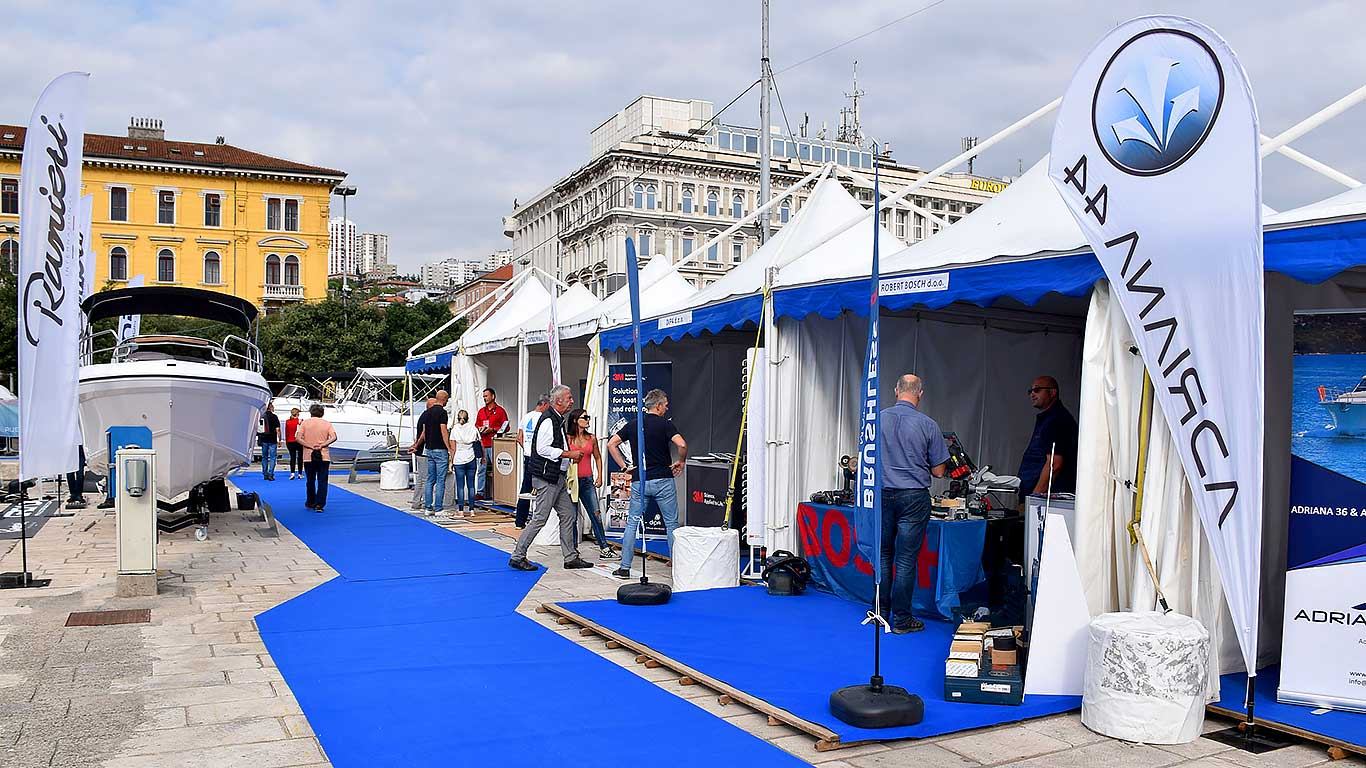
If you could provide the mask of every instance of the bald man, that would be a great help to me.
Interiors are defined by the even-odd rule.
[[[1020,479],[1019,493],[1021,502],[1029,495],[1044,495],[1051,489],[1052,493],[1074,492],[1075,487],[1078,428],[1076,421],[1059,400],[1059,386],[1055,377],[1044,375],[1036,378],[1027,392],[1032,406],[1039,411],[1030,441],[1022,457],[1018,475]]]
[[[881,603],[894,632],[899,634],[923,630],[924,623],[912,615],[912,598],[918,572],[917,564],[931,512],[930,485],[932,477],[943,477],[949,456],[942,431],[934,420],[919,410],[924,391],[923,381],[915,374],[904,374],[895,385],[896,403],[880,412],[880,440],[883,466],[881,571],[882,575]]]

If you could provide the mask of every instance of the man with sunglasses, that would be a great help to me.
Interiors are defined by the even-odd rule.
[[[1041,376],[1035,379],[1028,392],[1032,407],[1039,411],[1030,441],[1022,457],[1018,475],[1020,479],[1019,493],[1021,504],[1028,495],[1043,495],[1051,489],[1052,493],[1074,492],[1075,486],[1078,425],[1074,418],[1059,400],[1059,385],[1054,377]]]

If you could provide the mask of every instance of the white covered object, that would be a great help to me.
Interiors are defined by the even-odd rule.
[[[671,552],[673,575],[673,591],[680,592],[739,586],[739,544],[738,531],[728,528],[686,526],[676,529]]]
[[[409,463],[405,460],[394,460],[383,462],[380,466],[380,490],[404,490],[409,488]]]
[[[533,540],[533,544],[537,546],[558,546],[560,542],[560,529],[559,512],[556,510],[552,510],[545,525]],[[579,530],[582,531],[582,519],[579,522]]]
[[[1092,620],[1082,707],[1082,722],[1090,729],[1105,736],[1141,743],[1174,744],[1191,742],[1201,734],[1206,700],[1209,634],[1198,620],[1174,612],[1104,613]]]

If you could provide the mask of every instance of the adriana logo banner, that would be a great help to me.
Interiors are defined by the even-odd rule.
[[[1218,568],[1247,667],[1255,670],[1259,600],[1263,467],[1264,328],[1260,165],[1256,111],[1247,78],[1229,46],[1209,28],[1184,18],[1154,15],[1129,21],[1109,33],[1082,62],[1062,101],[1051,149],[1049,176],[1085,234],[1110,281],[1139,347],[1162,412],[1173,436]]]

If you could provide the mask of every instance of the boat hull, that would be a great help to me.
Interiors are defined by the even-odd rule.
[[[409,446],[415,438],[414,417],[396,410],[381,409],[361,404],[344,404],[339,406],[325,405],[324,418],[331,423],[339,438],[330,448],[329,452],[334,463],[351,461],[358,452],[388,445]],[[308,420],[308,411],[311,401],[292,401],[277,397],[275,401],[275,412],[284,420],[292,407],[300,407],[302,420]]]
[[[265,379],[256,372],[195,362],[158,360],[84,366],[80,369],[79,406],[88,464],[100,470],[108,463],[106,430],[113,426],[146,426],[151,430],[157,457],[156,493],[164,501],[177,501],[202,482],[222,477],[251,460],[258,419],[271,394]]]
[[[1340,400],[1321,403],[1334,425],[1334,432],[1344,436],[1361,436],[1366,437],[1366,402],[1346,402]]]

